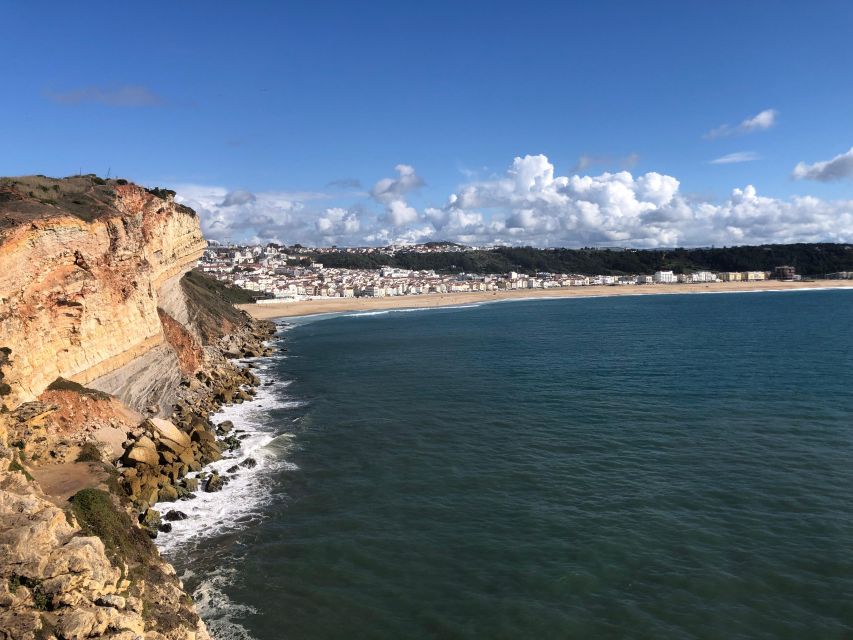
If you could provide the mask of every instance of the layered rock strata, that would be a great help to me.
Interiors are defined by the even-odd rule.
[[[226,479],[194,473],[240,442],[211,423],[210,415],[224,404],[251,400],[258,381],[249,368],[235,363],[236,358],[268,354],[273,325],[254,322],[220,299],[215,283],[184,275],[205,247],[195,212],[174,202],[174,193],[86,175],[58,181],[38,176],[0,180],[0,638],[100,638],[162,640],[205,640],[209,635],[171,567],[161,559],[150,539],[170,527],[151,507],[155,501],[192,499],[194,491],[218,489]],[[180,518],[181,512],[173,509],[166,520]]]

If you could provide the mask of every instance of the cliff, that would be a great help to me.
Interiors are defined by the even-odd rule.
[[[84,177],[59,180],[40,178],[7,179],[0,181],[0,344],[12,349],[1,371],[9,388],[5,402],[12,407],[35,398],[52,382],[60,377],[122,395],[129,376],[109,376],[152,352],[158,354],[162,366],[170,359],[157,307],[159,290],[191,267],[206,247],[195,212],[174,202],[172,192],[148,191],[139,186]],[[133,403],[140,405],[165,392],[161,385],[143,386],[142,392],[134,394]]]
[[[215,491],[229,478],[204,479],[202,465],[219,458],[224,448],[239,448],[239,441],[211,423],[211,415],[225,403],[251,401],[258,378],[229,359],[266,354],[273,327],[254,322],[222,300],[215,282],[187,274],[205,247],[196,213],[174,202],[174,193],[86,175],[59,180],[39,176],[0,179],[0,639],[97,638],[164,640],[205,640],[210,636],[170,565],[161,558],[151,539],[170,528],[151,507],[155,502],[193,499],[195,490]]]

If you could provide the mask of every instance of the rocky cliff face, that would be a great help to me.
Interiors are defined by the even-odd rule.
[[[184,277],[205,246],[195,213],[175,203],[171,192],[86,176],[60,180],[37,177],[0,179],[0,639],[99,638],[161,640],[207,640],[208,633],[170,565],[161,559],[150,539],[169,527],[150,506],[156,501],[192,499],[197,490],[217,490],[217,482],[194,476],[224,448],[239,447],[239,441],[211,423],[209,416],[223,404],[251,401],[257,377],[228,359],[265,354],[272,327],[255,324],[216,295],[218,285]]]
[[[28,179],[0,181],[0,345],[12,349],[0,371],[8,388],[5,403],[10,406],[32,400],[59,376],[85,385],[106,378],[105,386],[118,383],[106,377],[137,360],[166,343],[158,311],[158,292],[163,285],[188,270],[206,247],[195,212],[174,202],[171,192],[151,192],[135,185],[82,177],[68,180]]]

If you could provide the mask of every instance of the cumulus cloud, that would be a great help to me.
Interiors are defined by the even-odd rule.
[[[778,116],[778,112],[774,109],[766,109],[755,115],[745,119],[737,125],[724,124],[717,127],[708,132],[705,137],[710,139],[740,135],[771,129],[776,123]]]
[[[749,151],[743,151],[741,152],[736,152],[725,155],[710,161],[710,164],[729,164],[749,162],[758,160],[762,157],[755,152]]]
[[[482,214],[468,229],[467,237],[487,242],[496,240],[544,246],[578,246],[608,244],[638,247],[657,247],[828,240],[847,241],[853,239],[853,201],[826,202],[809,196],[784,200],[759,196],[752,186],[733,190],[729,198],[721,203],[693,199],[681,194],[679,181],[675,177],[653,172],[635,176],[626,171],[589,176],[558,176],[546,156],[517,157],[503,178],[467,184],[449,198],[440,215],[430,211],[428,217],[441,233],[448,229],[446,221],[476,213]]]
[[[60,104],[73,105],[88,103],[93,103],[113,107],[156,107],[165,105],[166,101],[147,87],[140,85],[124,85],[117,87],[107,87],[91,86],[65,92],[51,93],[46,94],[51,100]]]
[[[306,208],[306,201],[320,199],[322,194],[303,193],[230,191],[224,187],[188,184],[172,186],[177,192],[176,200],[196,210],[199,214],[205,236],[218,241],[239,240],[251,237],[267,241],[285,241],[294,235],[314,227],[314,216]]]
[[[255,239],[304,244],[372,245],[451,240],[471,245],[506,244],[573,247],[603,245],[617,245],[641,248],[821,241],[853,242],[853,200],[827,201],[808,196],[779,199],[759,195],[752,185],[736,188],[723,202],[684,194],[678,178],[653,171],[633,176],[629,171],[605,172],[598,175],[560,175],[545,155],[517,156],[501,176],[466,182],[447,197],[443,205],[418,209],[406,201],[406,195],[424,183],[411,166],[397,166],[398,177],[379,180],[372,190],[372,197],[362,204],[318,207],[322,194],[257,192],[250,197],[223,188],[186,185],[175,187],[182,201],[200,211],[204,231],[211,239]]]
[[[417,211],[406,202],[406,195],[410,192],[423,186],[424,182],[416,173],[412,166],[404,164],[399,164],[394,168],[399,174],[397,178],[384,178],[376,182],[370,193],[371,197],[378,202],[385,205],[387,221],[396,228],[411,224],[418,220],[419,215]]]
[[[332,208],[328,208],[317,219],[315,226],[319,234],[324,238],[334,241],[340,238],[348,238],[354,236],[360,229],[361,225],[357,211],[337,207]]]
[[[807,164],[803,162],[798,163],[795,168],[792,175],[794,179],[800,180],[805,179],[827,182],[853,177],[853,147],[845,153],[839,154],[830,160],[817,162],[812,164]]]
[[[219,206],[224,207],[229,207],[243,205],[256,201],[256,196],[251,192],[242,190],[238,190],[227,193],[225,197]]]
[[[398,164],[395,168],[399,175],[397,178],[384,178],[378,181],[371,190],[371,196],[380,202],[387,203],[401,198],[411,191],[420,187],[424,184],[423,180],[416,174],[415,170],[412,166],[404,164]]]

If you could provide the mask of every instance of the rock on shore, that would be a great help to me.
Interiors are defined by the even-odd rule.
[[[172,522],[185,516],[178,508],[162,516],[151,508],[155,502],[189,500],[200,490],[216,490],[228,477],[187,477],[222,456],[222,449],[239,445],[226,426],[214,427],[209,416],[224,405],[252,401],[259,378],[235,359],[268,355],[274,325],[252,320],[225,300],[236,293],[188,271],[204,246],[196,214],[174,201],[174,193],[86,175],[62,180],[34,176],[0,180],[0,640],[96,638],[162,640],[207,640],[209,634],[171,566],[161,559],[150,538],[168,531]]]

